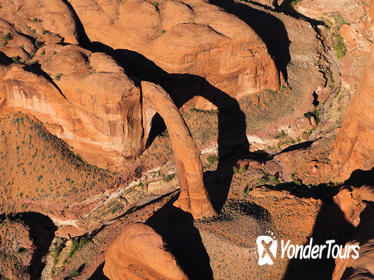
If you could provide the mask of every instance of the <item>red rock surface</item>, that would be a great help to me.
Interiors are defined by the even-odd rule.
[[[371,32],[371,36],[374,36],[374,1],[372,0],[370,6],[368,21],[368,30],[370,34]]]
[[[147,82],[142,82],[142,89],[145,103],[144,104],[146,111],[153,110],[159,113],[163,118],[168,129],[169,135],[174,153],[175,157],[181,192],[178,200],[175,205],[186,211],[191,213],[195,218],[208,217],[213,216],[215,212],[209,200],[208,195],[204,187],[203,174],[203,167],[200,157],[200,153],[192,136],[175,104],[170,97],[160,86]]]
[[[269,55],[266,46],[260,37],[246,24],[238,18],[204,1],[195,0],[179,1],[156,1],[150,2],[139,0],[116,1],[86,0],[74,0],[70,2],[81,21],[90,40],[100,42],[115,49],[127,49],[140,53],[166,71],[172,73],[192,74],[201,76],[214,86],[231,95],[237,97],[250,94],[268,88],[275,90],[279,88],[279,75],[273,60]]]
[[[121,169],[126,161],[139,155],[144,149],[144,144],[149,131],[143,129],[140,90],[111,57],[99,52],[93,53],[75,44],[79,43],[87,48],[84,31],[92,42],[96,41],[115,49],[128,49],[140,53],[168,72],[199,75],[218,88],[238,97],[269,88],[275,90],[279,88],[279,74],[264,42],[248,25],[233,15],[227,13],[215,6],[201,1],[179,2],[172,1],[146,2],[140,0],[118,1],[113,2],[90,0],[65,2],[60,0],[46,2],[38,1],[3,1],[0,16],[0,32],[5,39],[0,46],[0,51],[25,67],[11,65],[2,69],[2,75],[0,99],[3,106],[0,110],[4,112],[14,109],[33,114],[44,123],[51,132],[65,141],[85,160],[100,167],[117,171]]]
[[[333,165],[337,172],[336,176],[346,180],[352,172],[357,169],[370,170],[374,165],[374,159],[373,155],[374,147],[372,140],[374,136],[374,116],[372,112],[374,112],[374,73],[372,70],[374,66],[374,48],[371,53],[366,65],[365,73],[361,81],[360,88],[353,98],[350,104],[335,144],[333,152],[330,157]]]
[[[257,0],[252,2],[257,3],[265,6],[274,8],[276,6],[280,6],[285,1],[283,0]]]
[[[53,44],[49,44],[39,50],[38,56],[41,69],[54,79],[53,83],[44,77],[25,70],[21,65],[14,64],[0,69],[0,99],[2,103],[0,112],[7,112],[11,110],[19,110],[32,114],[44,123],[52,133],[69,143],[82,158],[91,163],[103,168],[117,170],[122,167],[126,157],[133,157],[143,151],[143,132],[141,117],[140,90],[126,75],[121,67],[117,65],[113,59],[103,53],[92,53],[77,46],[70,45],[64,46]]]
[[[121,234],[112,244],[107,251],[105,259],[104,274],[111,280],[122,280],[126,279],[137,280],[143,279],[156,280],[160,279],[171,280],[187,280],[188,278],[178,266],[175,259],[170,252],[168,252],[163,242],[162,237],[155,232],[152,228],[144,224],[131,224],[126,227]]]
[[[331,13],[340,13],[345,20],[349,22],[358,22],[361,15],[365,13],[365,5],[367,1],[341,0],[343,1],[327,0],[304,0],[296,2],[295,8],[298,12],[311,18],[320,20],[322,17],[327,15]]]
[[[63,37],[65,42],[75,44],[78,42],[76,38],[78,35],[76,31],[76,26],[73,15],[64,1],[56,0],[48,1],[38,0],[32,1],[24,0],[16,1],[6,0],[1,3],[2,6],[0,10],[0,17],[4,19],[9,23],[15,23],[15,26],[19,33],[28,35],[33,37],[42,35],[43,34],[47,34],[46,31],[53,32],[48,34],[49,40],[55,40],[60,41]]]

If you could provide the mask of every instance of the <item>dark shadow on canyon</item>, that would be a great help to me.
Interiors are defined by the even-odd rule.
[[[317,196],[309,196],[318,199],[322,199],[322,204],[316,219],[311,238],[313,238],[313,244],[324,244],[328,240],[335,240],[335,244],[343,245],[351,239],[356,230],[352,224],[346,220],[344,214],[336,203],[331,198],[338,193],[340,187],[331,187],[320,185],[315,188],[321,193],[316,192]],[[325,250],[323,258],[314,260],[310,259],[292,259],[289,263],[285,274],[283,280],[304,279],[317,279],[326,280],[331,279],[333,271],[335,267],[335,260],[332,258],[327,259]],[[349,179],[345,181],[344,185],[359,187],[363,185],[374,185],[374,167],[371,171],[356,170],[352,173]],[[365,210],[361,214],[361,222],[368,211],[372,215],[373,203],[369,203]],[[359,236],[356,239],[362,242],[368,241]],[[364,223],[362,226],[360,222],[359,227],[372,226]],[[360,232],[369,232],[369,230],[365,229]],[[326,192],[327,187],[330,191]],[[303,197],[309,197],[304,195]]]
[[[297,150],[306,149],[310,147],[316,140],[310,140],[312,141],[308,141],[296,144],[288,147],[284,149],[278,153],[276,155],[292,151]]]
[[[33,63],[35,64],[25,65],[24,65],[23,69],[28,72],[30,72],[37,75],[38,76],[42,76],[52,84],[60,93],[63,98],[66,99],[66,97],[58,86],[50,76],[50,75],[43,71],[40,64],[38,63]]]
[[[146,222],[146,224],[153,228],[163,239],[167,246],[168,251],[170,251],[175,258],[177,263],[186,274],[190,280],[195,280],[203,279],[206,280],[213,280],[213,274],[210,265],[210,258],[206,251],[199,232],[197,228],[194,225],[194,220],[191,214],[185,212],[169,203],[159,210],[151,217]]]
[[[85,48],[89,48],[90,44],[90,41],[86,33],[83,25],[81,21],[73,7],[68,0],[62,0],[63,2],[67,7],[71,13],[72,13],[75,24],[76,32],[76,36],[77,40],[79,43],[79,45]]]
[[[299,19],[309,22],[315,30],[318,25],[321,25],[326,26],[326,24],[322,21],[316,20],[308,17],[296,11],[292,3],[295,1],[293,0],[285,0],[280,6],[276,7],[275,11],[285,13],[285,14],[293,17]]]
[[[37,75],[38,76],[42,76],[47,80],[59,91],[62,96],[62,97],[66,99],[65,95],[63,94],[61,90],[54,81],[46,72],[41,69],[41,65],[38,63],[35,63],[31,64],[22,64],[25,71],[30,72]],[[0,64],[7,66],[15,62],[13,60],[2,52],[0,52]],[[19,57],[16,58],[19,59]]]
[[[286,66],[291,60],[289,49],[290,42],[287,31],[282,21],[269,13],[256,9],[244,4],[230,0],[210,0],[209,3],[217,6],[229,13],[234,15],[239,18],[255,31],[259,35],[266,45],[269,53],[273,59],[278,69],[283,75],[286,81],[288,78]]]
[[[99,266],[88,280],[108,280],[110,279],[106,277],[103,272],[104,264],[105,264],[104,262],[99,265],[101,266]]]
[[[24,224],[28,226],[29,230],[29,236],[35,247],[29,267],[30,279],[35,280],[40,279],[42,271],[45,265],[45,261],[44,259],[55,236],[54,232],[58,229],[57,228],[49,217],[35,212],[25,212],[23,213],[19,213],[13,216],[6,216],[4,215],[0,216],[0,220],[5,218],[14,221],[20,221]]]
[[[374,186],[374,168],[370,169],[372,170],[367,170],[367,171],[359,169],[356,170],[352,172],[350,177],[344,182],[345,185],[350,186],[360,187],[364,185],[369,185]]]
[[[332,197],[336,195],[340,191],[340,187],[333,186],[332,183],[323,183],[316,185],[306,185],[302,183],[302,180],[298,179],[298,183],[292,182],[278,184],[274,186],[272,185],[265,185],[268,189],[277,191],[281,190],[285,190],[289,192],[293,195],[299,198],[310,198],[319,199],[326,203],[332,203]]]
[[[36,249],[32,258],[30,267],[31,279],[40,279],[40,276],[45,264],[43,258],[47,253],[54,237],[54,233],[57,229],[57,228],[49,217],[43,215],[39,213],[32,212],[22,213],[16,216],[21,219],[29,226],[30,230],[30,236],[35,245]]]
[[[351,238],[354,228],[345,218],[343,213],[338,206],[332,201],[324,201],[322,204],[316,219],[312,234],[309,238],[313,238],[313,244],[326,244],[326,240],[335,240],[334,244],[343,245]],[[296,279],[313,280],[317,279],[322,280],[326,280],[331,279],[333,271],[335,267],[335,261],[331,256],[327,259],[327,248],[323,252],[322,259],[292,259],[290,260],[285,274],[282,280],[292,280]]]
[[[12,59],[11,59],[6,55],[2,52],[0,52],[0,64],[7,66],[13,63]]]

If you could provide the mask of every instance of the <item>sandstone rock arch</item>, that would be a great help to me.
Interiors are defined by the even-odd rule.
[[[177,169],[180,185],[181,193],[179,198],[175,205],[179,207],[185,211],[189,212],[196,218],[213,216],[215,212],[204,187],[202,162],[201,162],[198,149],[184,120],[176,106],[166,91],[161,86],[148,82],[142,81],[141,85],[142,89],[144,106],[144,111],[148,119],[157,111],[164,120],[167,127],[175,156]]]
[[[121,168],[126,156],[135,156],[143,152],[150,128],[153,116],[157,111],[163,117],[168,127],[173,148],[177,162],[177,170],[180,180],[181,193],[178,205],[184,210],[189,212],[195,217],[211,216],[215,213],[204,188],[202,168],[198,149],[179,111],[167,92],[157,85],[147,82],[142,82],[142,88],[131,81],[122,70],[110,57],[100,53],[91,53],[75,46],[61,46],[58,50],[54,61],[44,66],[49,72],[54,73],[57,62],[69,70],[68,62],[60,62],[70,59],[81,61],[84,65],[84,51],[90,56],[90,62],[97,72],[83,77],[64,69],[64,77],[56,81],[58,88],[53,87],[47,79],[26,71],[19,65],[4,66],[0,72],[0,101],[2,105],[0,112],[5,114],[10,111],[19,110],[33,115],[45,124],[52,133],[74,146],[75,151],[82,155],[84,159],[101,167],[117,170]],[[75,91],[80,91],[84,98],[79,98]],[[61,89],[64,95],[58,90]]]

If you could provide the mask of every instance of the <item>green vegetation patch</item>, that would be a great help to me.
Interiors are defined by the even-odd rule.
[[[339,59],[343,58],[346,54],[347,53],[347,49],[343,38],[340,34],[339,32],[342,26],[347,23],[341,14],[337,12],[332,12],[334,13],[325,14],[322,18],[322,19],[326,24],[328,28],[329,33],[332,46],[336,54]]]
[[[333,43],[333,48],[336,53],[336,54],[339,59],[343,58],[346,54],[347,53],[347,49],[345,45],[343,37],[338,33],[334,33],[334,31],[331,35],[332,45]]]
[[[7,45],[10,40],[14,38],[13,37],[11,33],[8,33],[2,37],[1,42],[1,46],[3,46],[3,47]]]

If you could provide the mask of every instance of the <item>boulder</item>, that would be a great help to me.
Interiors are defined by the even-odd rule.
[[[106,252],[105,263],[103,270],[105,275],[111,280],[117,280],[130,279],[134,280],[139,279],[160,280],[158,279],[173,280],[187,280],[188,278],[180,268],[172,254],[166,248],[161,236],[156,233],[152,228],[144,224],[131,224],[125,227],[120,236],[114,241]]]

